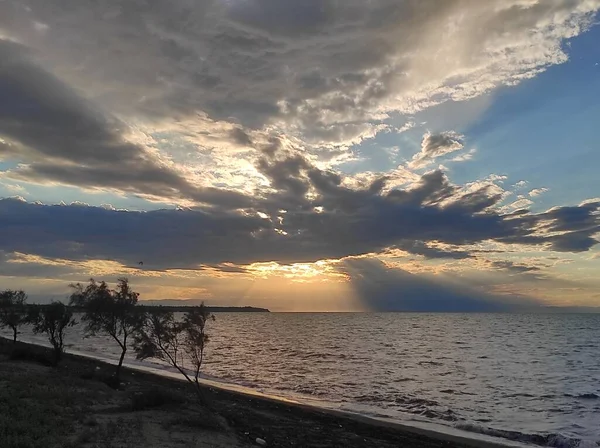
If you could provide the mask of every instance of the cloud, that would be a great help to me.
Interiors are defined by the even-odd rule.
[[[491,265],[495,268],[507,270],[516,273],[520,273],[533,272],[540,271],[540,268],[536,266],[531,266],[524,264],[520,263],[516,263],[508,260],[501,261],[492,261]]]
[[[27,194],[27,190],[22,186],[17,184],[0,182],[0,186],[8,191],[12,193],[25,194]]]
[[[107,190],[167,203],[226,204],[231,208],[250,207],[249,194],[264,187],[264,178],[254,167],[268,141],[284,139],[329,168],[354,157],[348,147],[396,128],[390,120],[443,102],[470,99],[503,85],[513,85],[567,59],[561,42],[585,31],[600,6],[600,0],[592,0],[576,5],[566,0],[539,1],[495,0],[493,5],[447,0],[441,8],[436,0],[411,1],[378,0],[374,2],[290,1],[283,9],[277,2],[159,1],[113,5],[87,0],[28,0],[26,7],[18,0],[0,2],[0,56],[2,60],[0,91],[6,99],[0,109],[0,157],[20,164],[2,177],[47,185],[74,185],[90,190]],[[419,168],[463,145],[461,136],[449,132],[425,136],[421,152],[412,163]],[[468,160],[470,151],[451,160]]]
[[[3,146],[2,151],[6,156],[26,162],[5,173],[1,177],[36,183],[49,184],[55,183],[78,186],[91,189],[108,189],[135,194],[146,198],[175,200],[182,196],[200,203],[226,205],[230,200],[232,206],[240,206],[242,197],[233,192],[211,188],[203,188],[190,183],[182,173],[178,171],[149,147],[131,142],[126,139],[131,130],[121,121],[105,114],[51,74],[29,60],[27,50],[21,45],[5,40],[0,40],[0,95],[5,99],[0,104],[0,135],[11,143]]]
[[[241,146],[253,146],[253,142],[251,138],[243,129],[239,128],[236,127],[236,128],[231,129],[230,134],[234,142],[235,142]]]
[[[40,255],[47,258],[82,259],[112,259],[131,266],[143,259],[148,269],[191,268],[226,263],[245,265],[257,262],[299,263],[377,253],[394,247],[431,258],[468,258],[469,252],[460,248],[478,243],[494,241],[506,244],[536,246],[562,252],[587,251],[599,242],[594,237],[600,230],[600,202],[592,201],[575,206],[559,207],[535,214],[525,210],[505,213],[497,206],[503,195],[485,183],[464,188],[451,184],[445,174],[438,170],[424,174],[419,181],[402,188],[386,189],[386,176],[372,179],[366,186],[351,188],[344,185],[343,176],[338,173],[318,168],[301,155],[276,151],[258,161],[258,168],[268,181],[269,189],[253,199],[252,207],[232,209],[226,203],[223,207],[169,209],[146,212],[132,212],[81,205],[48,206],[9,199],[0,201],[0,248],[6,251]],[[444,245],[452,245],[454,250],[444,249]]]
[[[428,132],[423,137],[421,144],[421,148],[420,152],[416,154],[408,165],[411,168],[415,169],[424,167],[434,162],[437,158],[463,149],[464,145],[463,141],[464,137],[454,132],[446,132],[438,134],[432,134]]]
[[[58,277],[88,269],[99,260],[112,260],[108,269],[134,265],[143,258],[146,270],[197,269],[214,274],[246,276],[249,265],[305,263],[400,250],[429,260],[479,260],[472,250],[475,245],[567,252],[586,252],[597,244],[599,204],[595,201],[533,213],[528,209],[540,190],[518,183],[524,195],[503,208],[508,192],[501,186],[503,179],[491,177],[464,185],[453,184],[441,168],[420,175],[409,170],[433,167],[433,162],[470,160],[476,149],[465,148],[463,135],[434,129],[423,137],[420,150],[409,163],[384,173],[361,172],[360,151],[352,147],[383,133],[401,132],[411,126],[413,114],[436,105],[477,98],[501,86],[515,85],[567,60],[564,42],[588,30],[600,6],[600,0],[491,0],[487,2],[456,0],[383,0],[365,1],[299,0],[194,1],[185,0],[106,3],[89,0],[0,0],[0,182],[22,195],[21,185],[70,186],[163,202],[164,210],[137,212],[78,204],[53,206],[13,199],[0,201],[0,249],[5,251],[4,265],[17,276],[53,274]],[[494,267],[511,272],[535,272],[525,264],[505,263]],[[453,294],[466,300],[472,293],[453,289]],[[334,168],[352,170],[347,176]]]
[[[519,181],[512,186],[516,189],[521,189],[528,185],[528,181],[522,180]]]
[[[474,147],[467,152],[463,154],[459,155],[456,156],[449,160],[452,162],[462,162],[472,160],[477,151]]]
[[[525,209],[534,203],[532,200],[528,199],[523,196],[519,195],[518,199],[509,204],[505,205],[502,209],[506,211],[523,210]]]
[[[528,243],[536,244],[545,243],[549,244],[551,249],[560,252],[586,252],[599,243],[595,236],[600,233],[600,201],[595,200],[590,202],[585,202],[577,206],[569,206],[555,207],[545,212],[535,215],[522,210],[513,212],[512,216],[518,217],[530,225],[534,225],[536,231],[528,235],[507,237],[502,241],[512,243]]]
[[[544,193],[549,191],[549,189],[547,188],[538,188],[530,191],[528,194],[531,197],[536,197]]]
[[[538,304],[533,300],[526,297],[511,297],[495,295],[454,283],[438,278],[412,274],[398,268],[390,268],[380,261],[375,259],[347,259],[339,269],[348,275],[354,291],[361,303],[368,309],[374,311],[439,312],[484,312],[507,311],[522,309],[534,309]]]
[[[393,248],[401,249],[411,254],[417,255],[421,255],[428,259],[455,259],[457,260],[471,258],[473,255],[466,251],[458,250],[447,250],[432,246],[422,241],[412,240],[403,241],[393,246]]]
[[[338,142],[356,141],[373,134],[373,123],[383,123],[393,112],[411,113],[441,102],[473,98],[502,85],[512,85],[532,77],[549,66],[567,61],[561,42],[586,30],[600,5],[598,0],[575,3],[568,0],[498,0],[487,2],[448,0],[441,5],[435,0],[320,1],[292,0],[282,6],[280,1],[155,1],[114,5],[88,0],[30,0],[25,9],[20,1],[10,0],[0,3],[0,31],[36,51],[36,59],[48,69],[119,116],[145,116],[148,120],[187,119],[201,113],[212,119],[230,121],[255,129],[273,125],[311,140]]]

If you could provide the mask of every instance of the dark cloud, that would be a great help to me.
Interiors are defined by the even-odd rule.
[[[306,0],[230,1],[147,0],[114,4],[89,0],[28,0],[26,8],[21,0],[0,1],[0,27],[11,37],[38,51],[36,57],[73,86],[90,93],[111,110],[158,119],[189,117],[198,113],[256,128],[282,119],[308,137],[340,141],[370,130],[363,124],[381,120],[394,110],[410,111],[448,100],[462,100],[476,96],[496,86],[516,83],[565,58],[559,49],[562,39],[573,37],[573,29],[581,30],[600,5],[593,0],[576,9],[570,1],[540,2],[525,9],[520,0],[494,0],[491,5],[457,0],[391,0],[361,1]],[[436,31],[454,25],[452,39]],[[534,46],[529,39],[533,28],[539,37]],[[506,34],[513,36],[507,48]]]
[[[429,277],[412,274],[397,268],[389,268],[377,259],[347,259],[339,269],[349,276],[353,290],[364,307],[370,310],[377,311],[432,312],[486,312],[509,311],[520,309],[530,309],[536,307],[537,303],[532,299],[525,297],[518,298],[495,295]]]
[[[495,261],[491,262],[492,266],[499,269],[507,270],[516,273],[536,272],[541,270],[536,266],[532,266],[520,263],[516,263],[508,260],[501,261]]]
[[[474,256],[468,252],[460,250],[444,250],[434,247],[429,246],[426,242],[415,240],[406,240],[408,241],[403,241],[393,246],[394,247],[408,252],[412,254],[423,256],[428,259],[464,259],[471,258]]]
[[[600,201],[592,201],[576,206],[555,207],[541,216],[546,220],[544,228],[547,232],[560,232],[551,238],[552,248],[557,251],[566,252],[583,252],[589,250],[599,242],[593,236],[600,233],[600,218],[599,214],[600,206]]]
[[[250,0],[233,4],[231,15],[233,19],[259,30],[286,36],[295,35],[309,36],[322,31],[335,22],[336,18],[335,3],[330,0],[307,0],[299,2],[282,3],[276,0]]]
[[[600,201],[592,201],[576,206],[557,207],[549,210],[541,216],[549,220],[548,230],[553,231],[571,231],[575,230],[584,231],[598,231],[598,209],[600,206]]]
[[[9,252],[34,253],[45,257],[81,260],[92,258],[115,259],[126,265],[135,265],[141,259],[148,268],[185,267],[198,267],[202,264],[217,264],[233,260],[244,263],[252,261],[252,252],[259,242],[252,234],[269,227],[265,220],[224,213],[207,213],[195,211],[163,210],[148,212],[127,212],[95,207],[63,206],[42,206],[14,200],[1,200],[0,205],[3,217],[1,225],[4,234],[0,238],[0,248]],[[249,252],[244,255],[242,247]]]
[[[559,252],[584,252],[589,250],[597,244],[599,241],[591,236],[600,233],[600,226],[596,226],[595,229],[585,230],[587,231],[569,232],[555,237],[549,238],[552,244],[552,249]]]
[[[191,184],[186,178],[141,146],[126,141],[127,126],[115,119],[104,114],[51,74],[29,60],[26,49],[19,44],[0,39],[0,124],[0,137],[10,141],[12,145],[2,144],[0,150],[8,156],[24,161],[25,165],[10,171],[6,175],[14,179],[42,183],[57,183],[92,188],[113,189],[143,196],[175,200],[183,197],[201,203],[235,207],[248,206],[250,202],[237,193],[211,188],[201,188]],[[238,131],[237,140],[241,138]]]
[[[196,267],[226,263],[241,265],[255,262],[276,261],[282,263],[305,262],[380,252],[395,247],[431,258],[465,258],[470,256],[467,250],[461,251],[460,246],[489,241],[544,245],[559,251],[585,251],[598,242],[589,235],[598,231],[600,203],[590,203],[575,207],[565,207],[538,214],[526,213],[504,215],[495,206],[500,199],[485,186],[465,196],[439,171],[424,174],[419,182],[406,189],[384,190],[385,178],[378,178],[364,188],[352,189],[344,186],[342,177],[337,173],[319,169],[301,156],[276,153],[274,157],[261,158],[257,166],[270,181],[272,192],[253,198],[253,206],[237,212],[228,206],[208,208],[130,212],[83,206],[43,206],[15,200],[0,200],[0,249],[9,252],[21,252],[68,259],[109,258],[131,265],[142,259],[150,268]],[[437,250],[432,242],[453,245],[456,251]]]
[[[498,209],[502,197],[493,187],[455,186],[440,169],[427,173],[407,188],[391,188],[391,180],[381,175],[359,189],[337,172],[318,168],[312,161],[331,163],[349,154],[347,147],[384,130],[390,116],[407,115],[445,101],[470,99],[498,86],[515,84],[566,58],[560,44],[582,31],[600,6],[600,0],[591,0],[574,9],[572,0],[542,1],[524,8],[522,0],[492,0],[485,2],[454,0],[344,0],[159,1],[101,2],[93,0],[0,0],[0,157],[14,167],[0,175],[23,181],[106,190],[192,206],[186,209],[131,212],[84,206],[47,206],[11,200],[0,200],[0,243],[2,271],[17,276],[60,275],[73,269],[39,263],[14,263],[15,252],[69,260],[112,259],[131,267],[144,260],[144,269],[186,268],[245,273],[242,265],[258,261],[303,262],[368,254],[398,248],[429,258],[465,259],[473,254],[460,246],[490,241],[531,245],[562,252],[586,251],[598,243],[600,203],[561,207],[540,214],[522,210],[507,214]],[[353,265],[356,279],[369,271],[385,285],[412,298],[401,306],[417,310],[417,291],[425,292],[440,310],[449,305],[435,302],[434,296],[454,297],[457,309],[495,309],[495,300],[481,302],[469,291],[432,283],[401,272],[396,275],[378,265]],[[247,168],[225,163],[229,142],[234,153],[248,155],[270,186],[248,194],[198,186],[193,178],[208,174],[202,181],[231,186],[227,175],[244,177]],[[411,166],[420,168],[463,147],[463,138],[456,133],[426,134]],[[186,159],[152,141],[142,130],[163,135],[170,148],[181,145],[189,159],[217,161],[221,166],[174,165]],[[364,297],[375,293],[387,308],[392,296],[369,282],[354,280]],[[535,272],[533,267],[503,263],[495,267],[514,272]],[[290,148],[292,142],[301,142],[304,156]],[[216,155],[196,157],[195,149]],[[531,29],[536,30],[536,41],[531,44]],[[220,172],[224,164],[234,174]],[[440,29],[454,29],[450,37]],[[247,192],[255,182],[240,187]],[[396,289],[399,280],[408,287]]]
[[[282,147],[282,141],[279,137],[275,136],[270,136],[268,142],[260,148],[261,152],[268,158],[273,158],[277,151],[279,151]]]
[[[300,155],[296,155],[279,160],[271,161],[264,158],[259,160],[257,168],[269,179],[273,188],[283,193],[289,194],[290,201],[293,198],[304,203],[306,193],[309,191],[310,185],[303,172],[310,167],[309,163]]]
[[[241,146],[253,146],[253,142],[250,136],[242,129],[238,128],[234,128],[230,133],[230,135],[234,142],[240,145]]]
[[[515,212],[509,215],[512,221],[519,224],[522,228],[534,227],[539,231],[534,234],[526,234],[509,236],[501,240],[512,243],[539,244],[546,243],[550,244],[551,249],[560,252],[586,252],[599,243],[595,236],[600,233],[600,201],[590,201],[576,206],[570,206],[556,207],[546,212],[538,214],[532,214],[525,211]]]

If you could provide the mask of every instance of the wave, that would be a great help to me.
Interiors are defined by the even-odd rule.
[[[421,366],[443,366],[444,364],[440,362],[434,361],[420,361],[416,363]]]
[[[386,409],[392,408],[403,413],[426,418],[434,421],[455,422],[463,419],[450,409],[439,409],[443,407],[437,401],[411,396],[393,396],[378,394],[366,394],[354,397],[353,402],[361,404],[369,404]]]
[[[510,394],[505,394],[504,397],[507,398],[523,398],[548,399],[554,399],[560,396],[552,394],[534,395],[527,393],[512,393]],[[573,394],[566,393],[561,396],[568,398],[572,398],[584,400],[591,400],[600,399],[600,395],[595,393],[591,393]],[[444,390],[440,392],[445,392]]]
[[[494,395],[500,401],[489,409],[469,378],[463,378],[466,371],[447,361],[444,356],[431,358],[422,354],[401,366],[403,370],[386,367],[384,374],[364,384],[355,377],[330,374],[332,366],[326,365],[321,371],[318,366],[338,360],[343,367],[367,358],[362,357],[361,353],[334,351],[334,345],[322,350],[277,348],[269,347],[269,357],[292,358],[307,360],[305,364],[290,370],[285,363],[268,364],[254,371],[239,361],[230,362],[216,350],[209,359],[207,365],[212,375],[203,375],[207,380],[232,390],[251,390],[294,401],[307,402],[318,406],[337,409],[342,406],[352,412],[370,416],[375,415],[401,421],[434,423],[442,426],[539,446],[555,448],[600,448],[600,443],[576,438],[597,437],[597,429],[572,426],[578,415],[586,417],[599,409],[600,391],[592,383],[566,384],[571,394],[562,389],[542,389],[538,395],[521,387],[494,387]],[[522,407],[516,414],[522,411],[548,413],[550,419],[556,419],[558,425],[525,425],[511,418],[502,419],[496,411],[495,406],[501,410],[514,408],[516,399]],[[70,345],[81,354],[114,363],[119,357],[110,350],[111,344],[87,343]],[[149,362],[141,363],[126,357],[126,364],[139,369],[148,366],[155,373],[177,377],[178,373],[163,364]],[[420,383],[420,372],[434,373],[439,383],[433,383],[425,392]],[[44,338],[32,335],[23,339],[39,345],[48,345]],[[570,422],[570,437],[560,434]],[[497,430],[486,425],[517,429],[513,430]],[[534,432],[543,428],[553,432],[547,434]],[[238,346],[223,344],[224,349],[232,349]],[[218,363],[212,364],[212,356],[219,357]],[[475,396],[473,407],[469,395]],[[315,375],[320,372],[325,373],[321,378]],[[541,414],[535,418],[543,419],[545,415]],[[477,359],[487,359],[485,354]]]
[[[461,395],[469,395],[476,396],[476,394],[468,392],[466,392],[458,390],[450,389],[443,389],[445,390],[440,390],[440,393],[448,394]]]
[[[516,431],[502,430],[486,427],[471,423],[460,422],[455,424],[454,427],[461,430],[500,438],[522,443],[540,445],[538,446],[557,448],[596,448],[600,446],[600,442],[596,442],[589,440],[584,440],[577,438],[568,437],[558,433],[540,434],[529,434]]]
[[[582,394],[575,395],[569,394],[564,394],[565,397],[588,400],[600,399],[600,395],[593,393],[584,393]]]
[[[416,380],[414,378],[406,377],[403,377],[399,378],[392,380],[392,382],[398,383],[414,381]]]
[[[505,394],[504,396],[507,398],[537,398],[536,396],[528,393],[513,393],[511,394]]]

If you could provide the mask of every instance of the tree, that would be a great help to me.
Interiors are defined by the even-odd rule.
[[[16,344],[19,327],[27,321],[27,317],[26,302],[27,296],[23,290],[6,290],[1,292],[0,293],[0,326],[5,327],[10,327],[13,331],[13,342]]]
[[[61,302],[53,302],[49,305],[43,306],[38,305],[31,308],[28,320],[32,323],[34,333],[38,334],[45,333],[53,347],[56,365],[61,360],[64,352],[64,338],[66,329],[75,325],[72,309]]]
[[[85,331],[87,335],[105,334],[113,338],[121,349],[120,359],[116,368],[115,377],[118,380],[125,355],[127,351],[129,338],[139,326],[141,314],[137,312],[136,306],[139,294],[131,289],[127,278],[119,278],[116,290],[111,290],[105,282],[96,283],[92,278],[87,286],[79,284],[70,285],[74,290],[70,298],[70,304],[81,307],[85,310],[81,321],[86,324]]]
[[[145,317],[135,337],[134,348],[138,359],[154,358],[166,362],[178,370],[190,384],[194,385],[198,396],[202,398],[201,388],[199,379],[204,357],[204,352],[208,337],[206,333],[206,324],[209,319],[215,319],[202,303],[185,314],[183,320],[178,321],[172,312],[154,309],[146,313]],[[186,367],[188,361],[192,368],[190,372]]]

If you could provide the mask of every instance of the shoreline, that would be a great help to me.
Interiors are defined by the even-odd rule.
[[[382,427],[432,438],[443,442],[452,443],[471,448],[531,448],[539,445],[529,444],[467,431],[440,424],[424,422],[407,423],[396,421],[391,418],[372,416],[346,410],[335,409],[306,402],[299,401],[285,397],[264,393],[251,388],[223,381],[201,378],[201,383],[206,387],[233,394],[238,394],[248,398],[262,400],[276,404],[291,406],[311,412],[324,413],[336,417],[352,420],[376,427]],[[185,380],[179,373],[161,369],[143,366],[137,366],[124,361],[123,367],[143,374],[165,378],[186,384]],[[109,365],[116,365],[116,360],[76,352],[71,355],[87,359],[91,359]]]
[[[367,432],[383,432],[387,436],[398,436],[414,440],[413,446],[423,445],[423,439],[428,441],[427,446],[485,448],[530,447],[534,445],[466,431],[435,423],[401,422],[388,418],[371,416],[344,410],[334,409],[300,401],[293,400],[280,396],[266,394],[234,383],[226,383],[203,378],[202,385],[213,394],[219,395],[221,400],[236,402],[242,401],[254,408],[259,407],[276,408],[275,412],[290,413],[299,412],[308,414],[309,419],[319,420],[340,420],[339,427],[365,426]],[[143,365],[133,365],[125,361],[123,365],[124,374],[130,377],[135,376],[155,385],[162,383],[179,388],[188,386],[180,374]],[[116,364],[116,360],[70,350],[64,356],[73,364],[95,364],[96,369],[108,370]],[[19,345],[39,350],[48,350],[45,346],[19,341]],[[6,353],[6,348],[13,344],[3,337],[1,338],[2,352]],[[307,444],[299,446],[318,446]]]

